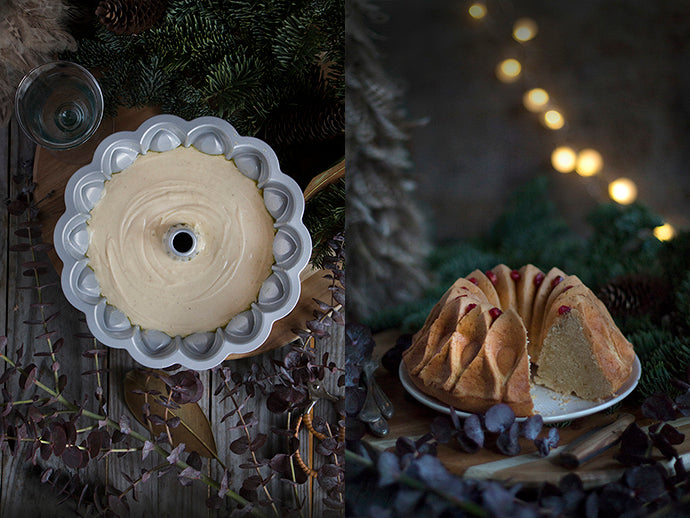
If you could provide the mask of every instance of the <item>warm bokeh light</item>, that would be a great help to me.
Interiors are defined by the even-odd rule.
[[[578,154],[575,169],[578,174],[585,177],[592,176],[600,172],[603,167],[603,160],[600,153],[593,149],[583,149]]]
[[[503,61],[497,66],[496,70],[496,74],[499,80],[506,83],[514,82],[519,77],[522,68],[520,63],[517,59],[510,58]]]
[[[525,42],[530,40],[534,38],[538,31],[538,27],[535,21],[529,18],[520,18],[514,23],[513,30],[513,38],[520,42]]]
[[[552,152],[551,161],[553,168],[557,171],[563,173],[568,173],[574,171],[577,157],[575,151],[571,148],[566,146],[562,146],[557,148]]]
[[[563,117],[559,111],[552,109],[544,113],[542,120],[543,124],[548,128],[554,130],[560,129],[564,126],[565,122]]]
[[[537,113],[543,110],[543,109],[547,104],[549,100],[549,96],[547,92],[543,89],[539,88],[535,88],[526,92],[523,97],[523,103],[526,109],[532,112]]]
[[[630,204],[636,200],[637,196],[637,188],[634,182],[627,178],[620,178],[610,183],[608,188],[610,197],[618,203],[625,205]]]
[[[487,13],[486,6],[481,3],[475,3],[470,6],[468,11],[471,17],[477,19],[481,19],[485,17]]]
[[[668,223],[664,223],[663,225],[655,227],[653,232],[655,237],[661,241],[667,241],[673,239],[675,236],[676,232],[674,227]]]

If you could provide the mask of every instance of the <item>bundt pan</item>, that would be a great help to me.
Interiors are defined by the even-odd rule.
[[[68,182],[65,193],[66,210],[57,223],[54,234],[55,248],[64,265],[61,277],[62,289],[70,303],[86,314],[89,329],[98,340],[107,346],[127,350],[135,360],[147,367],[162,368],[178,363],[188,368],[199,370],[209,369],[221,363],[229,354],[248,353],[260,347],[268,337],[274,322],[290,313],[297,303],[300,293],[300,273],[308,263],[311,253],[311,237],[303,223],[304,201],[301,190],[295,181],[281,172],[276,155],[266,143],[254,138],[240,136],[230,124],[220,118],[204,117],[189,121],[170,115],[158,115],[147,120],[135,131],[114,133],[99,144],[90,163],[77,171]],[[89,245],[87,223],[91,210],[101,198],[105,182],[115,173],[124,170],[140,155],[149,151],[166,152],[180,146],[193,146],[201,152],[212,155],[222,155],[233,161],[242,174],[256,181],[263,194],[264,203],[274,222],[273,258],[272,273],[262,284],[257,301],[251,304],[251,308],[236,315],[223,327],[186,336],[170,336],[159,330],[144,329],[132,325],[126,315],[105,300],[86,253]]]

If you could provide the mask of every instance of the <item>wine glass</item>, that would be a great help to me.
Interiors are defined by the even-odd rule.
[[[58,61],[41,65],[33,69],[23,78],[18,87],[15,99],[15,113],[20,126],[25,133],[36,143],[51,150],[66,150],[74,148],[84,143],[96,132],[103,116],[103,97],[99,84],[91,73],[76,63]]]

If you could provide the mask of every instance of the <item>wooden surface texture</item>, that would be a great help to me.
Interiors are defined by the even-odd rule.
[[[0,216],[0,334],[9,337],[6,353],[11,357],[23,346],[25,363],[36,362],[43,377],[50,379],[50,363],[44,358],[31,356],[37,350],[46,348],[36,336],[36,330],[23,322],[36,317],[36,291],[21,288],[31,284],[31,279],[22,275],[22,263],[30,260],[24,252],[9,252],[9,247],[19,241],[15,234],[19,220],[2,209]],[[58,506],[58,494],[40,481],[41,471],[47,466],[65,468],[63,463],[53,457],[35,467],[22,456],[13,456],[4,450],[0,454],[0,517],[75,517],[76,501],[68,501]],[[61,291],[57,272],[49,271],[44,280],[58,284],[44,290],[44,300],[54,303],[51,311],[59,310],[59,316],[50,323],[58,336],[64,337],[65,345],[60,353],[60,373],[68,375],[69,380],[65,395],[71,401],[93,400],[97,387],[95,376],[81,376],[83,372],[94,369],[93,360],[83,357],[81,352],[94,348],[94,342],[75,337],[86,331],[81,314],[68,303]],[[195,480],[190,487],[182,487],[173,472],[159,478],[152,476],[137,492],[138,501],[128,498],[132,517],[195,517],[228,516],[235,506],[230,501],[218,511],[209,511],[204,503],[211,492],[205,484]],[[219,422],[232,408],[231,400],[213,396],[213,391],[221,380],[219,372],[199,373],[206,389],[199,403],[212,426],[219,455],[227,463],[237,480],[247,477],[237,465],[247,460],[247,456],[230,453],[229,445],[243,433],[241,429],[233,429],[236,419]],[[36,147],[22,135],[15,121],[0,129],[0,198],[6,200],[16,196],[17,185],[12,180],[13,176],[30,175]],[[135,479],[140,476],[141,467],[150,468],[161,461],[152,454],[142,463],[141,452],[121,456],[111,455],[80,470],[81,479],[90,486],[110,484],[122,490],[128,486],[125,475]],[[53,226],[61,211],[64,162],[42,150],[37,155],[38,184],[36,199],[40,201],[49,191],[54,193],[41,202],[41,214],[47,227]],[[108,370],[102,377],[109,415],[117,420],[129,412],[124,403],[123,384],[126,372],[138,366],[124,350],[108,349],[105,363]],[[263,458],[286,450],[285,438],[271,433],[272,428],[286,427],[286,415],[271,414],[267,409],[265,396],[248,399],[244,412],[253,411],[259,421],[252,433],[267,433],[270,440],[256,453]],[[324,493],[315,482],[297,487],[297,495],[306,501],[304,516],[322,516]],[[254,364],[269,366],[274,359],[282,359],[287,350],[276,349],[251,358],[227,361],[223,364],[235,371],[247,372]],[[319,352],[329,351],[331,360],[344,365],[343,329],[337,325],[333,336],[317,345]],[[274,479],[269,486],[272,494],[279,498],[292,498],[295,491],[287,484]],[[321,400],[314,409],[333,423],[332,405]],[[217,464],[210,468],[205,463],[205,473],[219,480],[222,474]],[[302,434],[302,454],[305,459],[310,457],[306,434]],[[326,389],[337,395],[340,391],[333,376]],[[146,430],[132,419],[134,429],[146,435]],[[79,160],[66,165],[75,170],[80,166]],[[317,468],[322,457],[314,455]],[[50,239],[52,233],[44,234],[44,240]],[[7,367],[2,363],[0,373]]]

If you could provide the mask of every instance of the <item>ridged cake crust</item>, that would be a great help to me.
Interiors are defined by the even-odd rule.
[[[413,338],[413,342],[402,358],[413,382],[420,390],[458,409],[470,412],[483,412],[498,402],[508,403],[518,415],[532,415],[533,407],[530,391],[530,361],[537,366],[536,382],[560,392],[594,400],[612,396],[630,376],[634,359],[634,349],[618,329],[603,303],[575,276],[569,276],[556,267],[545,273],[531,264],[514,271],[505,265],[499,265],[486,272],[476,270],[455,282],[432,310],[424,326]]]

